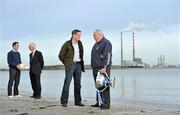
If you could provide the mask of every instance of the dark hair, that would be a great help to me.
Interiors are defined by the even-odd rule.
[[[72,35],[79,33],[77,32],[82,32],[80,30],[76,29],[72,31]]]
[[[14,42],[13,41],[12,46],[16,46],[14,45],[19,44],[19,42]]]

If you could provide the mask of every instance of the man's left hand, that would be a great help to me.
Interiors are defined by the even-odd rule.
[[[102,73],[106,73],[106,68],[102,68],[101,71]]]

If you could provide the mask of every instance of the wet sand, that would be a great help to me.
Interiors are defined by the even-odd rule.
[[[111,109],[107,110],[101,110],[98,108],[93,108],[89,106],[94,103],[89,101],[84,100],[83,102],[85,105],[85,107],[81,107],[75,106],[73,101],[69,101],[68,106],[69,107],[62,107],[58,99],[53,97],[41,97],[43,98],[38,100],[30,98],[28,94],[27,93],[23,93],[21,98],[14,97],[12,98],[7,97],[6,93],[4,92],[0,92],[0,115],[180,115],[180,108],[178,111],[178,108],[174,109],[161,109],[161,107],[155,107],[158,105],[154,105],[154,109],[153,106],[152,104],[151,107],[146,106],[146,108],[144,105],[142,106],[134,104],[121,104],[111,105]]]

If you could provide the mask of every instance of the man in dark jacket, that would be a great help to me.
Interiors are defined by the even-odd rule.
[[[40,51],[36,50],[36,44],[34,43],[30,43],[29,45],[29,49],[31,52],[29,56],[30,56],[30,73],[29,71],[31,83],[33,91],[33,96],[32,94],[31,98],[40,99],[41,97],[41,82],[40,78],[41,76],[41,72],[44,66],[44,62],[42,53]]]
[[[94,81],[96,81],[97,73],[99,71],[101,71],[103,73],[107,73],[110,78],[110,75],[111,63],[112,53],[112,46],[109,40],[107,40],[104,36],[103,32],[101,30],[97,29],[94,33],[94,38],[96,42],[93,47],[92,49],[91,56],[91,65],[93,72]],[[107,88],[101,93],[102,102],[101,106],[100,104],[101,109],[109,109],[110,107],[110,89],[109,87]],[[90,105],[93,107],[99,107],[99,104],[98,97],[96,94],[96,99],[97,103],[94,105]]]
[[[7,56],[7,60],[9,65],[9,75],[8,90],[8,97],[12,98],[13,97],[12,92],[12,87],[14,82],[14,96],[17,97],[21,97],[23,96],[19,95],[18,86],[19,86],[20,78],[20,65],[18,64],[21,64],[21,57],[19,52],[18,51],[19,47],[19,43],[18,42],[14,42],[12,45],[13,49],[9,52]]]
[[[64,43],[64,44],[61,49],[59,54],[59,58],[65,66],[65,77],[64,84],[61,97],[61,103],[63,107],[67,107],[68,100],[69,94],[69,89],[70,83],[72,79],[72,75],[74,78],[74,87],[75,105],[78,106],[83,106],[85,105],[81,103],[81,71],[85,72],[84,71],[84,66],[83,55],[84,51],[83,50],[83,46],[80,40],[81,35],[81,31],[76,29],[72,31],[72,36],[70,40]]]

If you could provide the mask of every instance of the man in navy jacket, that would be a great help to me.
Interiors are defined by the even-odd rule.
[[[97,29],[94,33],[94,38],[96,42],[93,47],[92,49],[91,56],[91,65],[93,72],[94,82],[95,80],[96,82],[97,72],[100,71],[103,73],[107,73],[110,78],[110,75],[111,63],[112,55],[112,46],[109,40],[105,38],[103,32],[101,30]],[[109,87],[105,89],[101,94],[102,101],[103,101],[100,107],[102,108],[100,109],[109,109],[110,107],[110,89]],[[97,97],[96,95],[96,99],[97,103],[94,105],[90,105],[93,107],[99,107],[98,95]]]
[[[7,60],[9,65],[9,75],[8,90],[8,97],[12,98],[13,97],[12,92],[12,87],[14,82],[14,96],[17,97],[21,97],[23,96],[19,95],[18,86],[19,86],[20,78],[20,71],[19,67],[20,68],[19,64],[21,63],[21,57],[19,52],[18,51],[19,47],[19,43],[18,42],[14,42],[12,45],[13,49],[9,52],[7,56]]]

